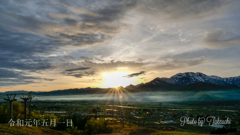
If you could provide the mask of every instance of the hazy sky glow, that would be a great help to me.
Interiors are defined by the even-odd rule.
[[[95,87],[114,87],[120,85],[138,84],[150,81],[156,77],[169,77],[180,72],[200,72],[210,75],[217,75],[223,77],[240,76],[240,0],[51,0],[47,1],[37,0],[1,0],[0,6],[0,92],[14,90],[21,90],[44,91],[72,88]],[[119,82],[115,84],[115,79]]]

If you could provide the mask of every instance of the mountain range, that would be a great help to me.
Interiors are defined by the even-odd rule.
[[[124,88],[130,92],[136,92],[157,91],[164,91],[168,90],[183,91],[195,91],[216,90],[233,90],[239,89],[240,91],[240,76],[235,77],[223,78],[216,76],[209,76],[202,73],[187,72],[185,73],[179,73],[169,78],[156,78],[149,82],[136,85],[130,85]],[[62,90],[58,90],[47,92],[33,92],[33,94],[38,95],[66,95],[87,94],[101,94],[106,93],[112,88],[93,88],[87,87],[89,88],[79,88]],[[21,90],[22,91],[10,91],[2,93],[0,93],[0,95],[10,94],[15,93],[15,94],[24,93],[25,93],[29,91],[25,91]]]
[[[156,78],[148,83],[136,85],[137,86],[131,85],[127,86],[126,89],[135,90],[133,89],[138,89],[144,90],[142,89],[149,90],[214,90],[219,89],[217,90],[232,89],[240,89],[240,76],[235,77],[223,78],[216,76],[209,76],[202,73],[196,72],[198,73],[191,72],[188,72],[184,73],[179,73],[169,78]]]
[[[201,82],[213,84],[223,86],[240,86],[240,76],[235,77],[223,78],[216,76],[209,76],[202,73],[196,72],[198,73],[191,72],[187,72],[185,73],[179,73],[169,78],[158,78],[154,79],[156,83],[159,81],[160,81],[171,84],[176,85],[187,85],[189,84]]]

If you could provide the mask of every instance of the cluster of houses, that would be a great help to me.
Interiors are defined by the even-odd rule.
[[[106,116],[106,118],[119,116],[120,117],[124,115],[124,117],[130,117],[137,120],[147,119],[150,120],[155,120],[156,123],[161,124],[180,124],[180,117],[183,116],[196,119],[199,117],[203,117],[212,116],[219,117],[219,119],[225,119],[225,117],[227,117],[231,118],[234,128],[238,129],[239,131],[239,125],[235,124],[236,122],[240,122],[240,113],[239,111],[233,112],[220,112],[220,111],[216,109],[212,112],[211,109],[204,107],[199,112],[195,110],[191,110],[184,109],[186,110],[174,109],[168,110],[168,111],[155,108],[145,109],[147,108],[127,107],[128,108],[117,107],[117,106],[113,108],[104,106],[100,107],[99,106],[95,113],[93,110],[94,106],[78,107],[75,104],[76,107],[65,105],[62,103],[57,103],[53,104],[47,104],[42,106],[42,108],[40,107],[38,108],[45,110],[44,114],[45,113],[70,113],[70,111],[73,115],[82,116],[96,115],[99,116]],[[213,129],[224,128],[230,128],[229,125],[213,124],[212,127]],[[205,123],[202,127],[209,127],[209,123]],[[37,109],[36,105],[35,106]]]

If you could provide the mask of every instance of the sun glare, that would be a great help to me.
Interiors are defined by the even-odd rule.
[[[126,78],[128,77],[124,77],[130,74],[131,73],[125,72],[116,72],[112,73],[104,73],[103,76],[105,81],[103,85],[101,86],[105,88],[110,88],[122,86],[125,87],[131,84],[134,84],[132,85],[136,84],[137,79],[136,77]]]

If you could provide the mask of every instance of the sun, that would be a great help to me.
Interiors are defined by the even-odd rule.
[[[115,72],[113,73],[104,73],[102,74],[104,78],[104,85],[103,83],[102,87],[107,88],[111,88],[118,87],[120,86],[125,87],[131,84],[134,84],[132,85],[136,84],[137,78],[135,77],[127,78],[126,76],[130,74],[131,73],[125,72]]]

